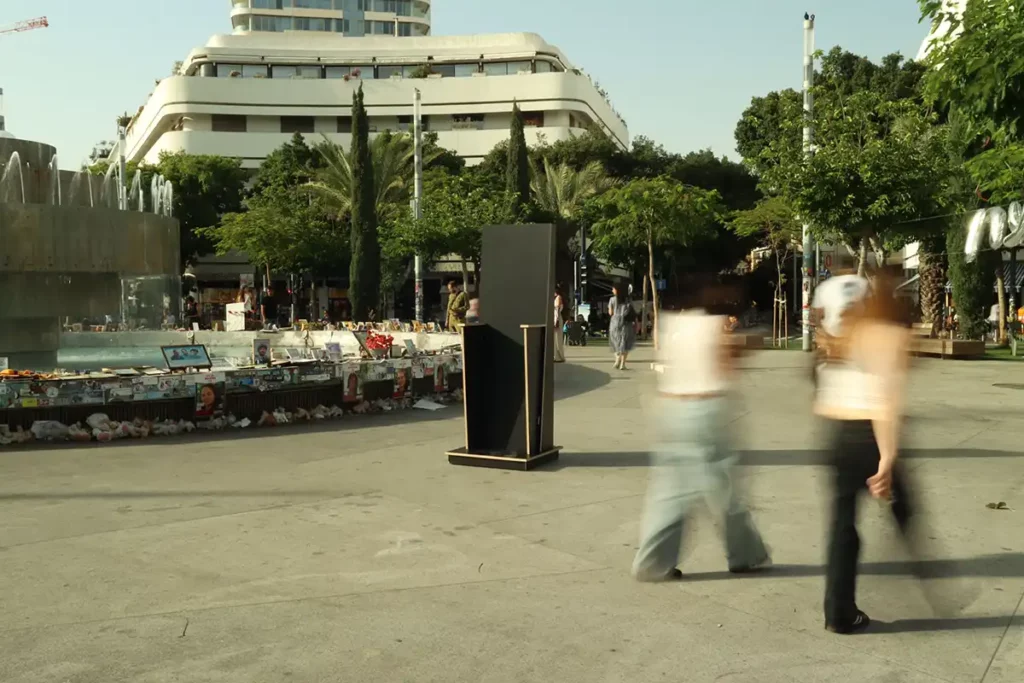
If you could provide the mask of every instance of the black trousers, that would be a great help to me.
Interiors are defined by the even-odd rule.
[[[828,549],[824,608],[826,625],[849,625],[856,617],[858,609],[855,598],[860,541],[856,526],[858,500],[862,491],[866,491],[866,480],[877,473],[880,455],[870,421],[831,420],[831,449],[830,450],[833,485],[832,515]],[[910,530],[910,523],[913,508],[904,471],[897,460],[893,473],[891,509],[901,534],[906,538]]]

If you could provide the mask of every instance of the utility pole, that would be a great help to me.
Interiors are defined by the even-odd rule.
[[[127,173],[126,164],[126,124],[119,120],[118,127],[118,137],[119,141],[118,145],[119,155],[118,162],[119,164],[118,169],[119,181],[118,185],[119,199],[119,207],[121,211],[126,211],[128,207],[128,190],[126,174]]]
[[[414,218],[418,222],[422,217],[423,167],[421,114],[421,92],[415,88],[414,93],[413,120],[414,154]],[[423,297],[423,265],[421,256],[417,253],[414,258],[415,302],[415,317],[418,322],[424,322]]]
[[[814,34],[815,16],[806,12],[804,16],[803,73],[803,105],[805,121],[803,132],[803,148],[805,157],[810,158],[813,153],[813,97],[812,90],[814,78],[814,51],[815,47]],[[810,322],[810,312],[815,274],[814,261],[815,250],[809,224],[804,220],[802,241],[803,255],[802,310],[802,350],[809,353],[813,347]]]

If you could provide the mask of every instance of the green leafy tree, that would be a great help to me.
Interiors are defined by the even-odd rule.
[[[245,201],[245,211],[225,214],[218,228],[205,230],[204,235],[210,238],[219,254],[235,251],[245,253],[252,263],[266,272],[309,273],[314,276],[334,274],[347,265],[349,248],[347,226],[334,218],[321,201],[310,196],[303,188],[316,172],[320,157],[306,143],[302,135],[297,133],[291,140],[267,156],[253,180],[251,189]]]
[[[469,174],[454,176],[436,171],[428,175],[425,184],[422,218],[417,220],[408,212],[389,225],[383,243],[386,257],[394,263],[418,254],[428,263],[434,262],[446,255],[453,254],[474,265],[474,272],[480,273],[481,240],[483,226],[516,223],[522,220],[521,207],[514,197],[501,190],[496,190],[480,177]]]
[[[352,145],[349,157],[351,164],[351,198],[350,202],[351,224],[351,255],[349,297],[352,307],[353,317],[358,320],[367,320],[370,312],[378,310],[380,297],[381,258],[378,238],[377,203],[380,197],[375,181],[375,174],[369,141],[368,119],[365,107],[362,86],[353,94],[352,123]]]
[[[924,80],[926,98],[945,112],[959,112],[971,126],[976,137],[974,152],[968,166],[983,192],[995,203],[1020,198],[1024,181],[1021,163],[1024,159],[1024,127],[1020,124],[1024,110],[1024,61],[1020,56],[1020,42],[1024,32],[1024,16],[1019,3],[1012,0],[971,0],[961,14],[938,0],[919,0],[924,16],[938,25],[945,20],[949,30],[936,38],[927,61],[930,67]]]
[[[249,175],[242,167],[239,159],[210,155],[193,155],[180,152],[161,154],[156,170],[172,183],[174,190],[173,216],[180,222],[181,236],[181,261],[183,265],[194,262],[197,257],[213,252],[213,246],[203,228],[210,228],[218,225],[222,216],[241,210],[244,188]]]
[[[780,163],[766,172],[762,180],[788,199],[810,224],[816,239],[845,245],[858,254],[860,273],[866,268],[868,250],[872,248],[881,262],[888,253],[922,237],[922,229],[928,225],[917,221],[939,214],[946,191],[949,171],[940,137],[934,134],[935,120],[924,113],[919,105],[911,100],[886,101],[880,94],[865,89],[841,100],[828,99],[816,105],[815,122],[820,134],[815,154],[809,159],[779,159]]]
[[[529,154],[525,136],[523,116],[518,104],[514,104],[513,108],[507,156],[507,165],[505,179],[505,190],[511,196],[515,196],[518,203],[522,206],[528,204],[530,200],[530,179]]]
[[[689,245],[707,234],[721,210],[720,196],[718,192],[685,185],[675,180],[665,177],[652,179],[637,179],[607,192],[598,199],[601,217],[594,227],[594,248],[597,253],[612,262],[633,256],[640,250],[646,253],[647,277],[651,284],[654,312],[655,342],[657,346],[658,304],[656,281],[656,250]]]
[[[760,202],[751,209],[734,213],[731,222],[731,228],[740,236],[755,239],[760,247],[767,249],[773,254],[776,269],[775,288],[775,298],[777,302],[784,298],[785,276],[783,270],[783,264],[791,251],[800,239],[802,232],[802,227],[792,206],[781,197],[771,197]]]

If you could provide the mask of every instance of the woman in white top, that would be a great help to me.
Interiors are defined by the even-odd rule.
[[[876,280],[869,296],[846,311],[839,334],[831,337],[828,361],[819,369],[815,412],[829,423],[832,435],[830,452],[833,475],[832,515],[829,539],[824,607],[826,630],[847,635],[862,630],[870,623],[869,617],[856,606],[855,592],[860,539],[856,527],[857,501],[860,492],[866,487],[874,497],[888,501],[901,532],[907,534],[912,508],[905,479],[897,461],[904,389],[908,367],[909,331],[899,321],[898,310],[890,288],[881,280]]]
[[[728,568],[733,572],[747,572],[769,566],[769,553],[739,497],[733,473],[736,457],[728,442],[730,414],[727,394],[735,368],[736,346],[728,344],[726,316],[712,315],[702,308],[691,308],[679,314],[664,312],[660,318],[660,341],[659,360],[663,367],[657,394],[652,403],[654,445],[652,449],[652,469],[642,527],[640,546],[633,565],[633,575],[640,581],[679,580],[683,575],[677,567],[685,521],[693,505],[703,498],[723,518]],[[706,289],[699,294],[710,295]]]

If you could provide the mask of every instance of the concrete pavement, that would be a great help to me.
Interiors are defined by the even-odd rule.
[[[0,450],[0,681],[24,683],[367,681],[666,681],[752,683],[841,681],[1018,683],[1024,680],[1024,495],[1024,366],[1012,363],[921,361],[913,378],[908,461],[929,517],[928,588],[958,605],[957,617],[935,618],[917,581],[903,576],[905,557],[880,506],[866,500],[862,510],[863,564],[859,603],[877,622],[866,634],[842,638],[822,631],[821,607],[826,475],[820,456],[821,439],[810,416],[806,358],[799,352],[763,351],[749,357],[734,434],[744,454],[742,484],[778,567],[768,574],[739,578],[729,576],[711,519],[699,519],[682,566],[688,580],[677,584],[641,585],[628,578],[646,481],[644,404],[653,380],[641,349],[631,372],[615,372],[605,348],[567,348],[570,363],[557,367],[556,435],[566,450],[557,467],[529,473],[451,467],[443,453],[462,439],[461,410],[354,417],[337,425],[131,443]],[[1007,512],[985,508],[998,500],[1010,504]]]

